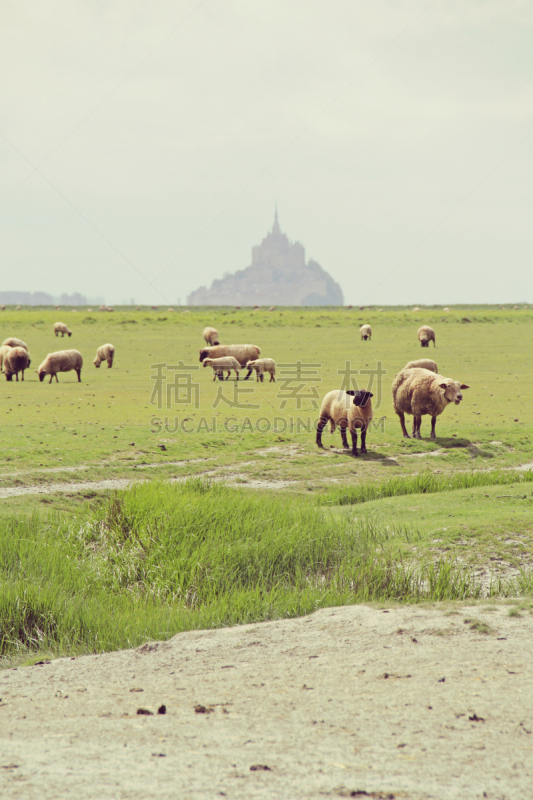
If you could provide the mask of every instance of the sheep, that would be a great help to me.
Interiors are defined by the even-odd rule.
[[[17,338],[12,337],[8,338],[2,342],[2,346],[6,345],[12,347],[23,347],[28,352],[28,347],[26,343],[21,340]]]
[[[438,368],[436,362],[432,360],[428,359],[420,359],[418,360],[410,361],[403,369],[423,368],[431,371],[438,374]]]
[[[218,332],[215,328],[211,327],[205,327],[203,331],[203,337],[206,342],[211,346],[215,346],[220,344],[219,341],[219,337]]]
[[[24,381],[24,371],[31,365],[30,355],[26,349],[22,347],[13,347],[4,355],[3,364],[3,368],[7,381],[12,381],[12,376],[15,375],[18,383],[18,373],[22,372],[21,380]]]
[[[412,310],[412,312],[419,312],[420,310],[420,308],[418,307],[414,307]]]
[[[202,362],[207,358],[216,358],[228,356],[234,356],[242,367],[245,367],[249,360],[255,360],[260,354],[260,348],[254,345],[243,344],[245,345],[220,345],[204,348],[199,351],[200,355],[199,361]],[[252,373],[252,369],[250,368],[245,378],[246,381]]]
[[[435,332],[430,326],[424,325],[418,329],[417,335],[422,347],[429,347],[429,342],[433,341],[435,347],[436,345]]]
[[[369,324],[363,324],[360,329],[361,339],[366,341],[371,339],[372,332],[371,327]]]
[[[0,347],[0,371],[3,371],[3,364],[5,356],[6,355],[8,351],[12,349],[11,346],[7,345],[3,345],[1,346]]]
[[[354,457],[359,455],[357,448],[357,428],[361,428],[361,454],[366,453],[366,435],[369,424],[373,416],[371,398],[374,394],[364,390],[352,391],[333,390],[326,395],[322,402],[317,426],[316,443],[319,448],[323,448],[321,437],[324,428],[329,420],[332,433],[338,424],[340,428],[343,447],[347,450],[349,446],[346,435],[346,428],[350,429],[352,440],[352,453]]]
[[[112,368],[113,364],[115,348],[110,342],[99,347],[97,350],[96,356],[93,362],[98,369],[103,361],[107,361],[108,368]]]
[[[78,382],[81,382],[81,371],[83,363],[83,359],[81,353],[76,350],[65,350],[53,352],[48,354],[36,372],[39,376],[41,383],[46,375],[50,375],[50,379],[49,383],[51,383],[54,375],[58,383],[57,373],[75,370],[78,377]]]
[[[230,377],[231,369],[235,370],[236,376],[236,380],[239,380],[239,372],[241,368],[241,365],[237,359],[231,356],[225,356],[227,357],[213,358],[206,358],[203,362],[204,368],[210,366],[213,368],[213,381],[218,377],[220,381],[224,380],[223,373],[227,371],[226,381]]]
[[[443,312],[449,313],[450,311],[449,307],[444,307],[443,310]]]
[[[248,361],[246,365],[248,369],[253,368],[256,372],[256,381],[260,381],[263,382],[264,378],[264,372],[268,372],[270,375],[270,382],[274,382],[275,378],[276,366],[274,360],[270,358],[264,358]]]
[[[404,438],[410,438],[405,426],[405,413],[413,414],[413,438],[421,439],[420,431],[422,416],[426,414],[431,415],[431,441],[436,439],[435,431],[436,419],[450,403],[459,404],[463,398],[462,391],[470,386],[421,368],[414,368],[401,371],[393,380],[392,389],[394,410],[399,417],[402,431]]]
[[[63,339],[65,334],[66,334],[70,337],[72,333],[66,324],[61,322],[56,322],[54,325],[54,331],[56,338],[60,332]]]

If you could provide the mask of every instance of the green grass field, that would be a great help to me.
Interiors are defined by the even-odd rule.
[[[106,618],[105,590],[96,586],[87,548],[78,543],[76,580],[51,564],[49,574],[30,565],[19,574],[0,564],[4,653],[27,647],[106,649],[140,641],[144,636],[169,635],[188,626],[222,624],[305,612],[318,605],[372,598],[407,600],[493,593],[524,594],[530,591],[533,486],[520,468],[533,462],[530,441],[533,418],[533,310],[477,306],[442,309],[279,309],[275,311],[225,308],[158,310],[123,308],[111,313],[84,310],[10,309],[0,312],[0,342],[12,335],[27,341],[33,362],[24,382],[8,382],[0,375],[0,412],[4,423],[0,470],[2,541],[23,530],[25,538],[62,553],[65,526],[84,526],[92,516],[110,512],[101,480],[209,478],[249,491],[225,494],[225,508],[238,507],[241,495],[257,505],[254,513],[265,526],[273,497],[302,514],[314,514],[315,528],[334,522],[365,540],[363,573],[375,577],[354,590],[354,556],[335,550],[334,570],[347,570],[352,578],[307,595],[301,580],[305,564],[319,582],[331,573],[307,551],[299,555],[299,567],[289,571],[283,592],[260,603],[231,594],[227,586],[199,609],[183,608],[170,590],[148,598],[141,592],[131,608],[131,587],[114,586],[115,615],[125,614],[122,634]],[[441,374],[469,384],[462,405],[448,408],[437,421],[437,442],[429,442],[429,418],[423,418],[422,441],[403,440],[389,390],[394,377],[407,361],[423,357],[436,359]],[[323,435],[326,452],[316,449],[313,426],[321,396],[340,385],[348,363],[360,388],[372,385],[375,423],[367,438],[368,455],[355,460],[342,449],[339,433]],[[212,373],[198,362],[204,325],[215,325],[223,343],[254,343],[278,364],[277,382],[212,382]],[[41,598],[54,620],[50,632],[33,638],[6,628],[23,590]],[[35,370],[49,351],[76,347],[85,357],[81,384],[73,373],[59,374],[59,383],[39,382]],[[113,368],[92,366],[97,346],[111,341],[117,349]],[[437,348],[421,349],[415,334],[421,324],[431,324],[436,332]],[[239,512],[234,513],[235,541],[253,541],[252,529],[240,526]],[[74,335],[61,341],[53,335],[53,322],[66,321]],[[71,615],[60,635],[51,633],[61,607]],[[372,341],[360,341],[358,330],[362,322],[373,325]],[[92,621],[82,625],[74,609],[90,611]],[[385,584],[374,579],[386,565],[390,581]],[[243,593],[261,591],[252,575]],[[171,387],[178,374],[182,387],[177,398]],[[9,556],[12,565],[25,559],[22,551]],[[438,570],[437,590],[427,570]],[[57,484],[70,484],[58,492],[46,493]],[[281,367],[302,362],[301,378],[294,367]],[[295,545],[287,530],[287,553]],[[7,497],[6,490],[30,492]],[[91,585],[91,604],[83,591]],[[223,526],[210,533],[222,537]]]

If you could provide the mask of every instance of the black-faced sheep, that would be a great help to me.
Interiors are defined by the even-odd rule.
[[[113,364],[115,349],[113,345],[108,343],[99,347],[97,350],[96,356],[93,363],[98,369],[103,361],[106,361],[108,368],[112,368]]]
[[[204,367],[212,367],[213,371],[213,382],[218,377],[220,381],[224,380],[223,373],[227,372],[226,381],[230,376],[232,368],[236,375],[236,380],[239,380],[239,373],[241,366],[238,360],[230,355],[225,357],[215,358],[208,358],[204,359],[203,364]]]
[[[366,435],[369,424],[373,416],[371,398],[373,394],[365,390],[352,391],[333,390],[326,395],[322,402],[317,428],[316,441],[318,447],[322,447],[322,432],[329,420],[332,433],[338,424],[340,428],[343,447],[347,449],[349,447],[346,435],[346,429],[349,428],[352,440],[352,456],[358,456],[357,443],[357,429],[361,428],[361,453],[366,453]]]
[[[206,347],[200,350],[200,362],[202,362],[207,358],[217,358],[229,356],[235,357],[241,366],[244,368],[249,360],[255,360],[260,354],[260,348],[253,345],[244,344],[242,345],[219,345],[210,347]],[[244,380],[247,380],[253,371],[250,368]]]
[[[426,369],[416,368],[402,370],[395,378],[392,384],[393,403],[395,412],[399,417],[402,431],[404,438],[410,438],[405,426],[405,413],[413,414],[413,438],[421,439],[420,428],[423,415],[430,414],[432,425],[430,439],[436,440],[435,429],[436,419],[450,403],[459,404],[463,398],[462,391],[469,388],[469,386],[434,373]]]
[[[423,368],[431,371],[438,374],[438,368],[436,362],[432,360],[428,359],[420,359],[418,360],[414,360],[409,362],[403,369]]]
[[[54,325],[54,332],[56,337],[61,333],[63,339],[66,333],[69,337],[73,334],[72,333],[66,324],[61,322],[56,322]]]
[[[363,324],[360,329],[361,339],[367,341],[365,340],[370,340],[372,335],[372,330],[370,325],[368,324]]]
[[[430,326],[424,325],[419,328],[417,334],[422,347],[429,347],[429,342],[432,341],[436,347],[435,332]]]
[[[270,382],[274,382],[275,380],[276,365],[274,360],[270,358],[264,358],[260,359],[257,359],[247,362],[246,367],[249,369],[254,369],[256,372],[256,381],[260,381],[263,382],[264,378],[264,373],[266,372],[270,374]]]
[[[58,383],[57,373],[75,370],[78,377],[78,382],[81,382],[81,371],[83,363],[83,359],[81,353],[76,350],[64,350],[48,354],[36,372],[39,376],[41,383],[46,375],[50,375],[50,379],[49,383],[51,383],[54,375]]]
[[[24,381],[24,373],[25,369],[29,368],[31,362],[29,353],[24,347],[11,347],[8,352],[5,354],[3,362],[3,368],[7,381],[12,381],[12,380],[14,374],[18,383],[18,373],[21,372],[21,380]]]
[[[219,337],[218,332],[215,328],[211,327],[205,327],[203,331],[203,337],[206,342],[211,346],[219,345]]]

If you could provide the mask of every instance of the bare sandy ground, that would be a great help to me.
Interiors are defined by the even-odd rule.
[[[305,618],[179,634],[166,643],[149,643],[135,650],[71,659],[0,672],[0,796],[4,798],[171,798],[203,800],[214,798],[325,798],[354,797],[469,800],[473,798],[533,798],[533,617],[524,611],[520,617],[508,616],[510,605],[493,606],[392,607],[386,610],[361,605],[327,609]],[[476,620],[489,624],[489,633],[480,633]],[[138,716],[140,707],[153,714]],[[166,714],[156,713],[165,704]]]

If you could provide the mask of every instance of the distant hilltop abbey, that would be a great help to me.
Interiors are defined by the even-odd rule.
[[[286,235],[280,231],[276,207],[274,223],[272,229],[259,245],[252,247],[252,264],[246,268],[213,281],[211,288],[201,287],[189,295],[187,299],[188,305],[285,305],[289,306],[306,305],[343,305],[343,290],[318,263],[312,260],[305,262],[305,250],[302,244],[298,242],[291,243]]]

